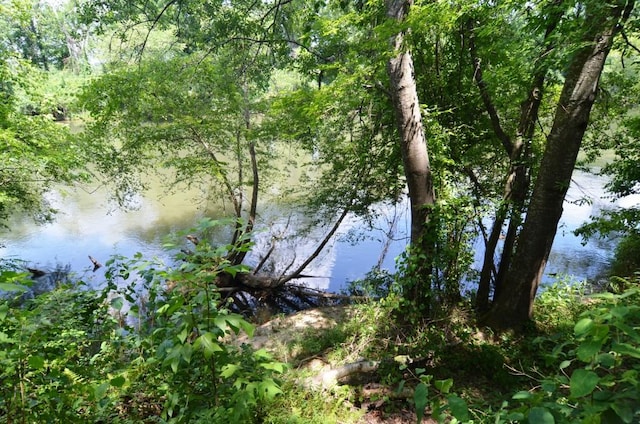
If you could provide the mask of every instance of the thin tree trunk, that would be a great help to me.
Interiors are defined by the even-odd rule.
[[[621,21],[625,21],[633,8],[634,2],[617,1],[617,6],[608,8],[609,16],[586,16],[586,20],[592,25],[584,40],[590,44],[577,52],[571,62],[555,114],[553,126],[548,137],[538,176],[525,222],[519,238],[516,255],[507,273],[504,286],[490,311],[484,318],[485,323],[495,328],[519,328],[532,317],[534,299],[540,283],[563,209],[563,203],[571,178],[583,137],[589,121],[590,112],[596,97],[600,77],[614,38],[620,27]]]
[[[248,149],[250,158],[252,177],[252,191],[247,223],[243,226],[241,222],[237,222],[233,238],[233,244],[240,242],[238,248],[251,242],[251,234],[255,224],[259,191],[259,174],[255,144],[252,139],[249,143]],[[248,90],[246,83],[243,86],[244,108],[243,119],[244,117],[244,129],[248,132],[251,127],[251,114]],[[248,252],[248,249],[240,249],[233,253],[230,259],[233,264],[237,265],[243,262]],[[238,163],[239,169],[238,180],[238,187],[242,187],[243,183],[242,161],[240,155],[242,149],[238,146]],[[238,137],[238,144],[240,144],[240,138],[242,133],[239,130]],[[242,204],[242,189],[240,189],[240,204]],[[239,237],[245,238],[239,241]]]
[[[423,127],[412,58],[410,53],[403,45],[403,33],[394,36],[393,43],[396,56],[389,60],[387,68],[390,81],[390,90],[396,118],[396,123],[400,136],[400,143],[404,168],[409,194],[411,209],[411,247],[414,254],[424,255],[429,261],[432,250],[431,243],[427,234],[427,224],[429,220],[430,208],[435,202],[435,196],[427,146]],[[405,19],[412,4],[411,0],[391,0],[387,2],[387,16],[400,22]],[[410,296],[418,298],[422,289],[417,286]],[[417,271],[422,274],[422,278],[428,278],[428,270]]]

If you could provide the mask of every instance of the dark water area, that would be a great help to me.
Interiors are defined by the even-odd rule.
[[[29,267],[53,271],[57,266],[69,267],[73,273],[91,286],[100,287],[104,281],[104,267],[94,273],[89,254],[104,263],[114,254],[130,257],[139,252],[146,258],[156,257],[167,262],[171,261],[171,253],[163,248],[165,236],[191,228],[202,217],[222,215],[221,206],[196,201],[202,193],[184,191],[168,195],[157,188],[144,196],[131,198],[135,210],[126,211],[113,207],[104,188],[83,187],[71,191],[50,193],[49,200],[60,212],[54,222],[39,225],[24,217],[15,217],[9,224],[10,230],[0,231],[0,257],[5,259],[18,258],[25,260]],[[379,205],[373,229],[351,216],[346,219],[335,239],[304,273],[315,277],[301,282],[311,287],[338,293],[348,282],[361,278],[376,265],[393,273],[396,258],[404,251],[409,234],[408,207],[406,202],[396,206]],[[605,194],[603,177],[577,170],[565,202],[563,215],[546,271],[545,283],[550,283],[559,275],[569,275],[571,279],[594,281],[604,276],[611,259],[617,240],[591,239],[585,243],[571,232],[601,210],[614,207]],[[269,247],[274,234],[283,238],[268,268],[277,275],[292,263],[299,264],[315,249],[327,229],[317,228],[297,235],[291,228],[304,227],[312,220],[280,205],[266,205],[256,226],[265,230],[257,233],[256,245],[248,259],[249,264],[256,264]],[[482,241],[478,240],[474,245],[476,265],[481,263],[483,251]],[[640,199],[632,197],[618,201],[618,205],[632,204]],[[228,235],[223,231],[217,236],[223,242]],[[392,228],[392,241],[387,235]],[[189,242],[182,240],[187,248]]]

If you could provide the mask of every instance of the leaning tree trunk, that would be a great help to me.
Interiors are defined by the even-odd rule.
[[[492,308],[484,318],[485,323],[495,328],[518,328],[531,319],[533,310],[533,302],[543,274],[563,209],[563,204],[584,134],[589,121],[590,112],[596,97],[600,77],[615,36],[633,8],[634,2],[617,1],[606,16],[587,16],[586,20],[592,26],[583,40],[589,44],[577,52],[571,61],[549,135],[525,221],[519,239],[515,257],[506,275],[504,286],[495,300]]]
[[[432,177],[417,91],[412,56],[403,44],[403,34],[397,34],[393,40],[393,46],[397,55],[389,60],[387,68],[390,81],[390,90],[396,119],[396,123],[400,136],[400,143],[405,174],[408,188],[411,207],[411,248],[414,253],[424,254],[428,259],[432,249],[427,234],[427,223],[429,219],[430,207],[435,203],[435,198]],[[404,20],[411,6],[412,0],[391,0],[387,2],[387,16],[400,22]],[[413,292],[414,298],[419,296],[419,292]],[[422,277],[427,278],[426,272]]]

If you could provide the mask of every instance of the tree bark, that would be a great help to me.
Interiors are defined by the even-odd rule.
[[[512,328],[516,330],[532,318],[533,302],[539,286],[557,229],[557,225],[562,214],[564,201],[581,143],[589,121],[590,112],[597,94],[599,79],[616,34],[633,9],[635,2],[615,1],[612,7],[599,9],[608,11],[608,15],[585,16],[590,27],[582,41],[589,43],[577,52],[571,61],[546,145],[532,197],[513,261],[507,272],[504,285],[488,314],[483,319],[484,323],[498,329]]]
[[[497,210],[491,233],[485,244],[485,251],[476,300],[476,307],[479,313],[485,313],[490,307],[489,296],[493,277],[494,299],[499,295],[510,266],[530,186],[531,146],[542,100],[547,69],[546,65],[538,67],[533,75],[528,97],[521,105],[520,119],[514,140],[503,130],[496,110],[482,76],[481,60],[478,56],[475,41],[474,29],[472,25],[468,31],[469,42],[468,43],[474,65],[474,78],[495,132],[509,157],[509,170],[506,180],[503,199]],[[545,46],[538,56],[537,63],[543,63],[544,59],[555,47],[554,43],[548,41],[563,16],[561,6],[564,0],[555,0],[550,5],[548,24],[544,33]],[[504,223],[508,220],[508,226],[498,267],[496,268],[494,258]]]
[[[414,252],[424,254],[429,258],[431,249],[430,243],[426,234],[430,211],[430,207],[435,203],[435,196],[427,146],[421,116],[420,105],[418,97],[412,57],[410,53],[403,44],[403,33],[395,35],[392,41],[396,56],[389,60],[387,70],[390,81],[390,91],[394,109],[397,127],[399,132],[403,164],[408,187],[411,210],[411,245]],[[391,0],[386,3],[388,17],[400,22],[405,19],[412,4],[412,0]]]

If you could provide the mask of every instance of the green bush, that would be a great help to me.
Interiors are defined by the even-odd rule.
[[[611,269],[611,274],[620,277],[632,277],[636,271],[640,269],[640,234],[633,232],[624,236],[615,249],[615,254]]]
[[[503,411],[496,422],[504,422],[567,423],[631,423],[640,421],[640,395],[639,391],[640,355],[640,304],[640,290],[635,288],[620,294],[605,293],[591,296],[591,308],[581,314],[573,329],[572,337],[557,344],[550,354],[558,360],[558,374],[551,376],[540,376],[536,389],[516,393],[512,398],[521,406]]]
[[[100,406],[96,399],[100,384],[105,384],[104,388],[109,388],[110,377],[115,370],[107,365],[116,365],[111,356],[108,361],[103,361],[105,354],[103,343],[115,337],[116,322],[108,313],[103,300],[95,292],[84,290],[81,285],[73,287],[61,287],[37,297],[27,300],[20,306],[6,298],[0,302],[0,422],[91,422]],[[110,349],[110,356],[116,353]]]
[[[97,292],[80,285],[61,287],[20,304],[7,299],[0,300],[0,422],[45,422],[49,423],[126,422],[202,423],[259,422],[262,405],[281,392],[275,377],[284,371],[284,364],[275,361],[263,350],[256,351],[233,343],[232,338],[241,331],[252,334],[254,328],[239,315],[231,313],[225,308],[214,283],[221,272],[232,275],[245,269],[231,265],[225,258],[235,246],[212,247],[204,241],[197,245],[197,251],[176,269],[165,268],[138,255],[133,260],[114,258],[107,263],[107,287]],[[0,278],[3,290],[19,290],[28,281],[25,275],[8,269]],[[216,225],[208,221],[202,225]]]

